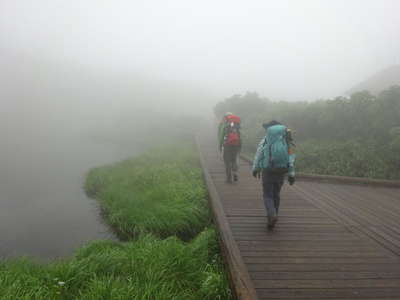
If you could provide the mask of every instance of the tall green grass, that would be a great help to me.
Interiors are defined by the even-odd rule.
[[[127,239],[134,237],[141,233],[151,233],[162,238],[174,235],[186,240],[191,238],[203,230],[210,220],[207,205],[207,193],[203,181],[201,171],[199,167],[196,152],[192,144],[179,144],[179,146],[166,146],[151,150],[140,156],[112,165],[93,169],[88,174],[85,186],[87,193],[98,200],[105,214],[105,218],[109,223],[122,238]]]
[[[214,229],[207,229],[189,243],[185,243],[175,237],[168,238],[163,240],[150,235],[142,236],[135,241],[123,243],[108,241],[94,242],[79,250],[74,257],[66,261],[54,263],[46,265],[34,263],[26,259],[0,263],[0,299],[97,299],[141,299],[145,300],[166,299],[229,299],[230,295],[225,277],[219,260],[217,242]]]

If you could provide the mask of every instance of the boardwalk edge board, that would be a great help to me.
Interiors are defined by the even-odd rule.
[[[400,181],[394,180],[386,180],[376,179],[357,177],[340,176],[328,175],[324,175],[305,173],[300,172],[296,174],[296,178],[299,178],[305,180],[321,181],[332,182],[347,184],[364,184],[376,186],[389,187],[400,188]],[[240,157],[245,161],[252,165],[253,161],[248,155],[241,154]]]
[[[259,300],[249,274],[248,271],[240,254],[240,251],[234,239],[222,206],[222,204],[215,186],[207,169],[198,138],[196,136],[196,145],[198,150],[201,166],[203,170],[203,175],[208,189],[209,201],[214,221],[219,232],[219,235],[221,250],[228,269],[231,288],[236,300]]]

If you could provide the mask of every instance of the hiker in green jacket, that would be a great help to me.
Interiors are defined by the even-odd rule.
[[[294,168],[295,156],[293,149],[294,145],[293,143],[290,129],[278,122],[274,120],[263,125],[266,131],[266,135],[261,141],[258,146],[253,163],[252,173],[254,177],[258,178],[262,175],[263,194],[263,198],[267,214],[267,225],[269,229],[273,228],[278,220],[278,214],[280,203],[280,192],[283,185],[286,174],[290,185],[294,184],[295,180],[295,172]]]
[[[218,132],[218,136],[219,148],[220,152],[223,151],[223,156],[226,172],[226,178],[227,183],[231,183],[233,179],[233,181],[238,181],[238,177],[237,170],[238,172],[237,158],[239,153],[241,149],[240,126],[240,118],[237,116],[227,111],[219,125]]]

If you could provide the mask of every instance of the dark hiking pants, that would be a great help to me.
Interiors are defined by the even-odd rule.
[[[232,175],[237,172],[238,168],[237,162],[237,158],[240,148],[239,146],[234,145],[228,146],[230,145],[226,145],[223,149],[223,157],[225,165],[226,171],[227,180],[230,181],[232,180]]]
[[[268,218],[274,217],[278,215],[279,208],[280,204],[280,192],[284,182],[285,174],[277,174],[271,173],[266,170],[263,170],[262,175],[263,193],[263,197],[264,203],[267,213]]]

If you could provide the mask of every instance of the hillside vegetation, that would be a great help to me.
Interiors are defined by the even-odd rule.
[[[243,122],[242,126],[243,148],[246,153],[253,154],[260,139],[265,134],[265,130],[261,127],[262,123],[273,119],[283,122],[294,131],[294,136],[297,142],[297,171],[325,174],[394,179],[400,179],[400,86],[394,86],[375,96],[366,91],[355,93],[349,98],[341,97],[311,102],[274,102],[255,93],[248,93],[244,95],[235,95],[217,104],[214,111],[219,119],[225,111],[231,111],[242,117]]]

